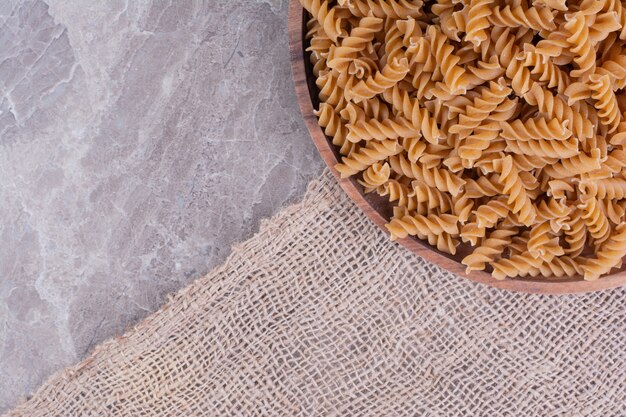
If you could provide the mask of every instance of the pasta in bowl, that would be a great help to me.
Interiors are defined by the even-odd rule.
[[[557,293],[589,291],[622,285],[625,281],[621,268],[626,249],[626,154],[622,147],[626,139],[626,95],[621,93],[626,84],[626,18],[620,3],[582,1],[576,6],[555,1],[496,3],[483,1],[359,0],[292,0],[290,12],[290,43],[293,75],[300,106],[310,132],[320,152],[348,194],[378,224],[409,249],[458,274],[498,287],[524,291]]]

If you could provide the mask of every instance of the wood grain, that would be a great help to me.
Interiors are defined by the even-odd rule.
[[[321,156],[344,191],[375,224],[387,233],[385,226],[391,209],[390,205],[382,199],[370,194],[364,196],[361,186],[352,179],[342,179],[334,167],[338,162],[339,155],[318,124],[317,119],[313,112],[318,103],[317,91],[303,47],[304,23],[304,11],[298,0],[290,0],[288,23],[290,56],[293,81],[300,109],[309,132]],[[528,293],[559,294],[581,293],[608,289],[626,285],[626,271],[622,270],[594,281],[586,281],[579,277],[564,279],[551,278],[531,279],[515,279],[497,280],[484,271],[474,271],[469,274],[465,274],[465,266],[460,263],[461,256],[451,256],[441,252],[427,243],[413,238],[397,240],[402,245],[419,256],[452,272],[461,277],[497,288]]]

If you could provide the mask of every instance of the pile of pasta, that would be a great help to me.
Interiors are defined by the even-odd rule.
[[[310,15],[306,35],[309,55],[321,102],[316,113],[322,128],[343,157],[336,167],[343,177],[356,176],[367,192],[375,192],[389,199],[394,211],[387,227],[393,239],[415,236],[452,255],[463,245],[473,248],[462,260],[468,271],[490,269],[494,277],[570,277],[578,274],[591,281],[621,265],[626,251],[626,151],[626,95],[622,92],[626,84],[626,5],[617,0],[494,0],[299,0]]]

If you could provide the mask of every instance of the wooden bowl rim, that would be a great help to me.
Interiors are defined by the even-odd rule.
[[[384,225],[388,222],[365,198],[358,184],[352,179],[343,179],[335,168],[338,161],[333,146],[320,127],[314,114],[313,104],[306,74],[306,64],[303,44],[304,10],[298,0],[291,0],[289,5],[288,28],[289,45],[292,77],[299,106],[309,133],[324,161],[343,190],[372,221],[386,233],[388,232]],[[540,294],[565,294],[584,293],[615,288],[626,285],[626,271],[621,270],[593,281],[584,281],[582,277],[556,280],[540,279],[513,279],[497,280],[484,271],[465,272],[465,266],[457,260],[452,259],[427,243],[415,238],[406,238],[397,241],[410,251],[435,264],[461,277],[496,288],[520,292]]]

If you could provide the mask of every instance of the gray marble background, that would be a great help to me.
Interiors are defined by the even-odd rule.
[[[321,171],[322,164],[310,141],[298,111],[290,80],[286,32],[287,0],[163,0],[1,0],[0,11],[0,413],[25,396],[53,372],[84,357],[97,343],[117,334],[158,308],[169,294],[210,270],[228,255],[231,245],[255,233],[261,220],[302,195],[308,181]]]

